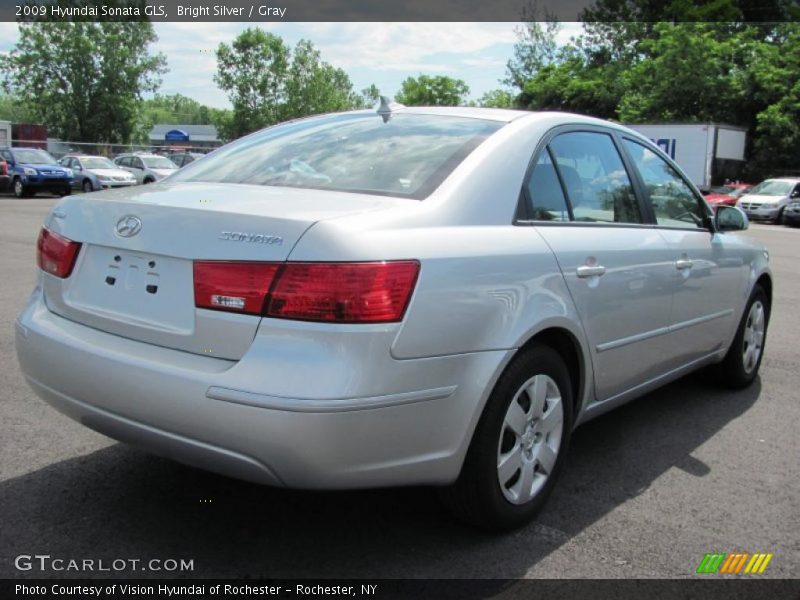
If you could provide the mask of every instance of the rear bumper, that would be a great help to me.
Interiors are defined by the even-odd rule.
[[[370,348],[362,348],[363,356],[376,355],[370,365],[353,360],[360,350],[348,350],[346,334],[329,365],[317,365],[317,354],[295,355],[292,347],[277,348],[284,360],[271,359],[275,337],[258,334],[250,352],[239,361],[222,360],[149,345],[92,329],[50,313],[37,289],[16,324],[16,344],[21,370],[36,393],[64,414],[108,436],[197,467],[235,477],[271,485],[313,489],[327,489],[451,483],[457,477],[477,418],[497,370],[505,363],[507,351],[496,351],[426,359],[397,361]],[[286,395],[287,384],[298,394]],[[384,391],[374,387],[383,379]],[[326,389],[325,397],[312,391]]]

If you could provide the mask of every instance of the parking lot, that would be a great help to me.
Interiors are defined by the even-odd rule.
[[[775,554],[763,577],[796,577],[800,569],[800,444],[797,439],[800,420],[800,229],[754,224],[747,233],[763,241],[770,249],[775,281],[773,312],[760,377],[750,389],[734,392],[716,389],[700,373],[675,383],[585,425],[576,432],[565,473],[542,514],[534,524],[504,536],[485,535],[458,524],[437,504],[435,491],[417,488],[329,493],[310,493],[272,489],[215,476],[137,451],[90,431],[56,412],[30,392],[17,367],[14,346],[14,320],[33,286],[35,275],[35,240],[45,214],[58,198],[42,197],[20,200],[0,194],[0,505],[3,509],[0,549],[0,577],[82,576],[73,572],[17,571],[13,560],[20,554],[45,554],[66,559],[193,559],[194,571],[183,573],[121,571],[109,575],[218,577],[413,578],[673,578],[692,577],[706,552],[767,552]]]

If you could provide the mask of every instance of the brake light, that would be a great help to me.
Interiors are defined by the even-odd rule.
[[[348,323],[371,323],[401,321],[415,284],[419,270],[419,263],[415,261],[395,261],[370,263],[287,263],[270,294],[267,316],[291,319]]]
[[[288,319],[344,323],[377,323],[401,321],[417,281],[420,266],[417,261],[396,261],[353,263],[275,263],[211,262],[207,261],[194,263],[195,303],[197,307]]]
[[[7,162],[1,159],[0,160],[0,175],[5,176],[9,173],[8,172]]]
[[[44,271],[60,278],[66,278],[70,276],[73,270],[81,245],[48,229],[43,226],[37,242],[37,265]]]
[[[194,263],[194,281],[195,303],[196,307],[258,315],[262,314],[268,290],[279,267],[279,263],[229,262],[208,261]]]

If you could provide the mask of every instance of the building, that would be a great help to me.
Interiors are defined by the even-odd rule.
[[[215,126],[211,125],[167,124],[155,124],[149,135],[150,144],[155,147],[183,150],[201,151],[214,149],[222,145]]]

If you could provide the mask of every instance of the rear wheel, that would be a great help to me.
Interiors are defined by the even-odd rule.
[[[475,432],[461,473],[456,483],[440,492],[443,501],[460,519],[482,528],[498,531],[507,530],[523,525],[535,516],[551,492],[562,466],[569,443],[573,419],[572,392],[566,365],[557,352],[546,346],[537,344],[532,346],[516,357],[501,377],[488,401]]]
[[[721,384],[733,388],[743,388],[750,385],[758,373],[763,355],[770,312],[768,297],[760,285],[756,285],[752,292],[735,337],[724,360],[716,368],[718,378]]]

